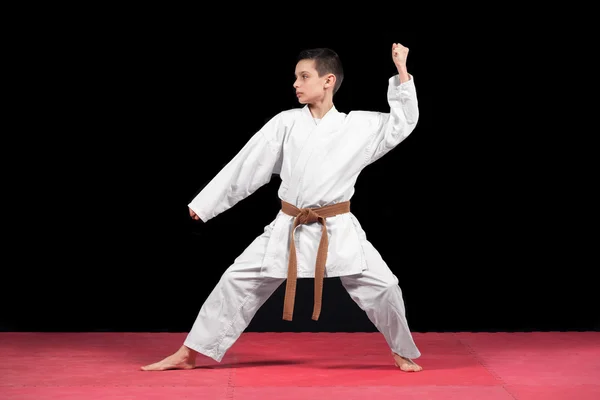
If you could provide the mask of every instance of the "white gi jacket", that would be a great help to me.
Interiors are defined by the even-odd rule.
[[[391,112],[352,111],[347,114],[340,112],[334,107],[328,111],[319,124],[315,122],[307,106],[280,112],[267,122],[203,189],[189,204],[190,208],[205,222],[224,212],[269,182],[273,174],[279,174],[282,182],[278,191],[279,198],[300,208],[320,207],[350,200],[354,193],[354,186],[358,176],[363,169],[384,155],[404,140],[414,129],[418,120],[419,112],[414,79],[401,83],[397,74],[389,79],[387,96]],[[369,268],[360,243],[366,236],[356,217],[351,212],[328,218],[326,223],[329,241],[325,278],[355,274]],[[287,279],[289,244],[294,218],[279,211],[262,235],[267,235],[269,239],[262,258],[262,276]],[[314,277],[316,256],[321,234],[321,224],[299,225],[295,232],[298,271],[297,278]]]

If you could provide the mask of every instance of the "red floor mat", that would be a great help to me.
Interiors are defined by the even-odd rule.
[[[379,400],[393,399],[506,399],[583,400],[600,399],[600,332],[468,333],[414,333],[415,340],[424,356],[416,360],[425,369],[418,373],[403,373],[395,367],[385,340],[380,333],[244,333],[220,363],[199,357],[198,368],[188,371],[145,372],[138,370],[140,366],[156,361],[175,351],[185,339],[185,333],[8,333],[0,333],[0,399],[86,399],[162,399],[181,398],[224,399],[322,399],[331,400],[373,397]]]

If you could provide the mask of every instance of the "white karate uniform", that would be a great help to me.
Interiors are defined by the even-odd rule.
[[[402,142],[415,129],[419,114],[414,78],[401,84],[397,74],[389,79],[387,96],[391,112],[353,111],[345,114],[332,107],[317,125],[307,106],[280,112],[265,124],[188,205],[205,222],[230,208],[270,181],[273,174],[279,174],[282,182],[278,191],[279,198],[300,208],[315,208],[350,200],[354,193],[354,186],[360,172]],[[201,308],[184,345],[220,362],[226,352],[246,328],[257,311],[287,277],[289,245],[294,218],[279,211],[274,219],[225,272]],[[406,320],[403,297],[396,277],[370,242],[356,217],[351,212],[327,218],[326,223],[329,243],[324,277],[339,277],[351,297],[366,313],[375,326],[384,336],[392,351],[407,358],[418,358],[420,353],[414,342]],[[298,225],[295,232],[298,278],[314,277],[316,255],[321,235],[321,224]]]

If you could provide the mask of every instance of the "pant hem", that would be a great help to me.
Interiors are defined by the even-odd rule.
[[[186,347],[190,348],[195,351],[216,361],[221,363],[223,356],[223,354],[218,354],[216,351],[212,350],[208,350],[202,347],[192,343],[188,341],[185,341],[184,344]]]

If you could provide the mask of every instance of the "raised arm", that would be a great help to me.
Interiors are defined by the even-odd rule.
[[[408,73],[406,62],[409,50],[408,48],[398,43],[392,44],[392,59],[397,69],[398,73],[389,79],[388,90],[387,96],[390,109],[390,113],[378,113],[378,119],[375,124],[375,131],[372,135],[372,139],[369,146],[369,155],[367,165],[380,158],[404,140],[415,129],[419,116],[419,112],[416,91],[413,76]]]

